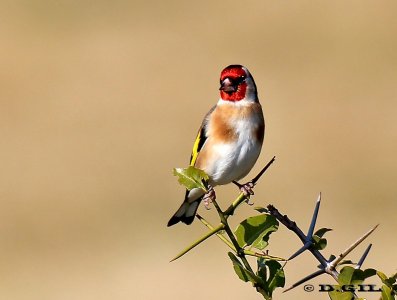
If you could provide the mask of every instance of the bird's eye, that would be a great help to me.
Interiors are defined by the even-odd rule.
[[[245,81],[246,77],[244,76],[240,76],[237,80],[237,84],[240,84]]]

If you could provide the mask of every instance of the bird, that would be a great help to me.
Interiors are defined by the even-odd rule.
[[[194,144],[190,159],[190,165],[202,170],[208,174],[211,189],[216,186],[234,183],[246,194],[252,194],[253,183],[242,185],[236,182],[245,177],[253,167],[261,153],[265,130],[265,123],[262,108],[258,98],[257,88],[253,77],[246,67],[237,64],[228,66],[221,71],[220,78],[220,97],[218,101],[205,116],[199,129]],[[171,226],[180,222],[190,225],[193,221],[200,203],[207,194],[201,189],[186,190],[184,201],[166,225]]]

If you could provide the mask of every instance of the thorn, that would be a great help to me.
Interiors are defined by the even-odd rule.
[[[325,273],[325,269],[320,269],[311,274],[307,276],[295,283],[290,287],[283,291],[283,293],[287,292],[309,280],[314,278],[320,275]]]
[[[344,257],[345,257],[353,250],[363,241],[380,225],[378,224],[375,226],[361,237],[351,245],[330,263],[328,268],[330,268],[330,270],[335,269],[335,268]]]
[[[304,246],[301,248],[291,256],[288,260],[291,260],[310,248],[313,244],[313,242],[312,238],[317,219],[319,211],[321,200],[321,193],[320,193],[316,202],[316,204],[312,218],[309,228],[308,233],[305,237],[305,239]]]
[[[313,234],[317,219],[319,211],[319,209],[321,201],[321,193],[320,193],[317,200],[315,208],[311,222],[308,232],[307,237],[307,239],[312,239]]]
[[[355,269],[360,269],[368,254],[372,246],[372,244],[369,244],[356,266]]]
[[[301,248],[288,258],[288,261],[293,259],[294,258],[298,256],[306,250],[307,250],[314,244],[310,241],[307,241]]]
[[[217,233],[225,228],[225,225],[223,224],[219,224],[219,225],[200,238],[190,245],[183,250],[177,255],[172,259],[169,261],[172,262],[181,257],[207,239],[213,235]]]

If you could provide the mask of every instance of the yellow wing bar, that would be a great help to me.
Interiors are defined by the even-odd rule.
[[[196,139],[193,146],[190,162],[190,166],[194,166],[197,159],[197,157],[201,148],[203,143],[201,141],[202,130],[199,130],[198,134],[197,135]]]

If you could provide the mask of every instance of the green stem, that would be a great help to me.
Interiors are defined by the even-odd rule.
[[[197,216],[204,225],[208,227],[211,231],[196,241],[185,249],[174,258],[170,261],[173,261],[179,258],[198,245],[207,239],[211,236],[215,234],[234,251],[241,260],[244,266],[247,270],[253,274],[255,274],[248,261],[245,255],[250,255],[258,257],[265,257],[258,253],[248,250],[243,249],[238,243],[227,221],[228,217],[234,214],[235,209],[242,203],[250,198],[241,193],[232,204],[228,208],[226,211],[222,211],[215,199],[213,199],[213,203],[217,211],[220,218],[221,222],[215,229],[204,219],[198,215]],[[251,182],[255,185],[256,183],[275,160],[274,156],[270,162],[265,166]],[[263,295],[267,299],[272,299],[265,290],[259,286],[255,285],[256,290]],[[230,241],[225,238],[222,234],[218,232],[224,229],[230,240]]]
[[[287,261],[287,259],[280,257],[269,255],[252,251],[250,250],[245,250],[244,248],[244,254],[250,256],[258,257],[259,258],[263,258],[271,260],[282,261]]]
[[[235,208],[243,202],[246,198],[242,192],[239,196],[232,204],[227,210],[231,212],[228,214],[222,210],[214,198],[213,203],[216,209],[221,220],[221,224],[224,224],[224,229],[229,238],[234,246],[235,247],[237,256],[240,258],[245,268],[251,273],[255,274],[247,259],[245,255],[244,249],[240,247],[227,221],[228,216],[234,213]],[[268,292],[261,287],[256,284],[253,285],[259,293],[263,295],[267,299],[271,299],[271,296],[268,295]],[[259,176],[255,177],[256,182],[264,172],[262,169]],[[263,169],[265,170],[274,161],[274,157],[273,160]]]
[[[221,222],[224,226],[224,229],[236,250],[236,253],[243,263],[246,269],[251,272],[254,273],[248,261],[245,256],[244,251],[245,250],[241,248],[236,239],[228,223],[224,213],[218,204],[215,199],[213,199],[213,203],[216,209],[221,220]]]
[[[226,210],[224,213],[226,219],[230,216],[234,214],[235,209],[242,203],[248,199],[244,194],[245,193],[240,193],[238,197],[233,202]]]
[[[198,245],[213,235],[220,231],[224,229],[224,224],[220,224],[215,228],[199,239],[197,240],[182,251],[169,262],[171,262],[179,258]]]
[[[232,250],[236,253],[236,250],[232,243],[221,233],[219,232],[217,232],[216,235]],[[201,215],[197,214],[196,217],[208,228],[212,231],[214,228],[208,221],[204,219]]]
[[[286,259],[280,257],[269,255],[263,253],[255,252],[251,250],[243,249],[245,255],[247,256],[251,256],[261,258],[270,259],[278,261],[286,261]],[[234,246],[222,233],[219,232],[215,234],[232,250],[236,253],[237,253],[237,251]],[[201,215],[197,214],[196,216],[206,227],[212,231],[213,229],[214,231],[214,226],[211,224],[204,218]]]

